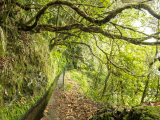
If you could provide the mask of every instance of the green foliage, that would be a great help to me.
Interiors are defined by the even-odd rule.
[[[65,87],[65,90],[69,92],[72,92],[73,84],[68,83]]]
[[[8,120],[6,119],[10,120],[10,119],[14,120],[21,119],[25,113],[27,113],[31,107],[35,106],[35,105],[39,99],[41,99],[45,92],[44,90],[42,93],[37,96],[33,97],[29,97],[27,98],[26,96],[24,100],[24,97],[23,97],[15,103],[13,105],[6,107],[3,109],[1,109],[0,113],[0,117],[3,119]]]
[[[66,78],[64,79],[72,79],[76,81],[79,85],[80,89],[80,92],[84,93],[85,94],[86,94],[89,88],[89,85],[87,81],[91,79],[86,78],[88,77],[84,75],[83,74],[76,71],[77,70],[71,70],[73,71],[68,71],[66,74]]]
[[[84,71],[80,71],[82,72],[75,70],[70,70],[72,71],[67,71],[66,76],[65,74],[65,79],[72,79],[76,82],[77,82],[80,89],[79,89],[82,94],[84,94],[90,98],[96,101],[100,101],[100,97],[101,97],[98,90],[93,89],[92,85],[93,81]]]

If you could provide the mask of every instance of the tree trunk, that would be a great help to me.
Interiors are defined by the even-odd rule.
[[[124,101],[123,92],[124,94],[123,84],[122,83],[124,82],[120,81],[121,89],[120,87],[121,91],[121,98],[122,104],[126,103]]]
[[[147,77],[147,79],[145,83],[145,87],[143,93],[141,100],[141,103],[145,102],[144,101],[144,99],[146,95],[148,89],[149,81],[150,72]]]
[[[94,85],[94,89],[98,88],[97,87],[97,85],[100,72],[101,74],[102,65],[100,65],[99,68],[100,68],[99,72],[98,72],[96,77],[95,80]]]
[[[105,84],[102,94],[102,96],[103,98],[105,91],[106,93],[107,83],[110,76],[110,70],[109,70],[105,80]]]
[[[156,97],[155,95],[156,99],[158,98],[159,90],[158,91],[159,87],[159,76],[158,78],[157,84],[157,88]]]

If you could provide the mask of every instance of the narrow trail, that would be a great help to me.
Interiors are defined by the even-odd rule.
[[[53,92],[47,105],[45,110],[44,111],[44,117],[40,119],[43,120],[56,120],[57,116],[58,118],[59,110],[57,109],[59,106],[58,101],[60,96],[59,96],[62,91],[63,85],[63,74],[61,74],[58,81],[56,86]]]
[[[91,115],[97,111],[97,110],[103,108],[101,107],[105,105],[108,103],[100,103],[93,101],[80,93],[79,91],[79,87],[77,83],[70,79],[65,80],[65,84],[67,85],[68,83],[73,85],[69,93],[68,91],[63,92],[63,75],[61,75],[56,86],[54,91],[53,92],[46,108],[44,111],[44,117],[40,119],[43,120],[87,120]]]

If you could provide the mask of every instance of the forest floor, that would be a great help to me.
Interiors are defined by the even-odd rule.
[[[105,105],[108,103],[102,103],[93,101],[84,95],[79,92],[79,86],[74,80],[70,79],[66,79],[65,81],[65,85],[69,84],[68,83],[73,85],[73,87],[69,90],[64,92],[63,89],[62,85],[63,81],[62,78],[63,76],[61,75],[58,81],[58,83],[55,89],[52,94],[48,104],[44,112],[44,117],[40,119],[43,120],[86,120],[91,116],[99,109],[100,109]]]

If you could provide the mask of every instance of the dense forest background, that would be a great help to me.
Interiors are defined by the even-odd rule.
[[[158,45],[160,44],[159,39],[159,21],[160,17],[159,12],[160,3],[159,0],[137,1],[116,0],[70,0],[66,1],[54,0],[1,0],[0,3],[0,85],[0,118],[7,119],[13,118],[18,119],[43,96],[50,86],[56,76],[61,73],[65,65],[72,65],[67,69],[78,69],[71,72],[77,79],[81,80],[84,87],[81,88],[86,95],[96,101],[105,101],[115,104],[122,104],[128,106],[133,106],[141,103],[160,100],[160,84],[159,80],[160,70],[159,66],[160,64],[158,59],[159,55]],[[150,38],[150,42],[146,41]]]

